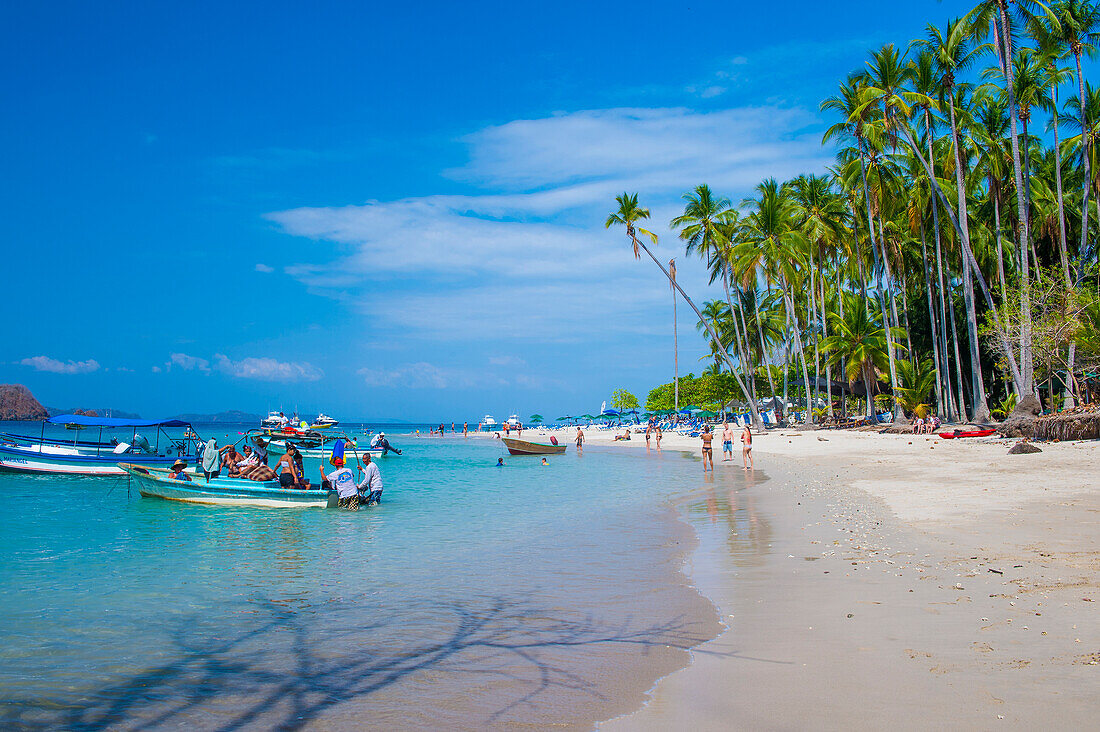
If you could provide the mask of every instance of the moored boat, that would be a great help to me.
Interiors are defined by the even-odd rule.
[[[184,457],[193,462],[201,443],[197,437],[180,439],[171,437],[163,431],[165,427],[190,427],[189,423],[176,420],[131,420],[71,415],[59,415],[45,421],[56,424],[74,423],[102,429],[132,428],[131,442],[122,442],[114,446],[101,440],[89,445],[67,445],[45,438],[44,433],[39,437],[7,435],[0,442],[0,470],[12,472],[96,476],[125,474],[118,464],[120,460],[131,460],[154,466],[169,467],[178,457]],[[137,427],[157,427],[157,438],[154,446],[136,433]],[[159,444],[163,434],[166,443],[163,452]]]
[[[144,497],[210,505],[285,508],[329,508],[338,506],[338,496],[336,492],[322,489],[305,490],[280,487],[278,481],[254,481],[238,478],[212,478],[208,480],[198,475],[189,481],[182,481],[169,478],[170,471],[166,468],[157,468],[120,462],[118,467],[133,480],[140,495]]]
[[[951,432],[944,432],[938,433],[941,438],[946,439],[977,437],[985,437],[990,436],[996,433],[996,429],[984,429],[978,430],[963,431],[955,430]]]
[[[512,455],[542,455],[563,454],[567,450],[564,444],[548,444],[531,442],[512,438],[502,438],[502,440]],[[551,437],[551,440],[556,443],[556,438]]]
[[[329,429],[339,425],[339,421],[320,412],[317,417],[310,426],[310,429],[316,430],[323,429]]]

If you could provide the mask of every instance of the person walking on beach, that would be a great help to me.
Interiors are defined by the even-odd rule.
[[[583,444],[585,440],[584,434],[581,427],[577,426],[577,433],[575,437],[575,442],[578,453],[582,451]]]
[[[702,442],[702,453],[704,472],[713,471],[713,463],[712,446],[713,434],[709,425],[707,425],[704,430],[701,436]],[[708,467],[709,460],[709,469]]]
[[[722,435],[723,445],[723,462],[732,460],[733,453],[732,446],[734,435],[728,421],[723,423],[723,431]],[[727,453],[729,457],[726,457]]]
[[[753,469],[752,442],[752,435],[747,423],[743,429],[741,436],[741,441],[743,444],[743,465],[744,469]]]

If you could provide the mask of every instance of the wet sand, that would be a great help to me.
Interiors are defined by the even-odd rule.
[[[945,441],[937,438],[845,432],[768,432],[755,440],[758,470],[745,476],[738,454],[707,477],[677,506],[701,541],[684,570],[699,590],[716,604],[728,631],[694,650],[692,665],[659,681],[643,709],[601,725],[601,729],[856,728],[998,727],[1044,725],[1059,728],[1091,728],[1100,707],[1100,535],[1100,454],[1095,443],[1050,444],[1038,455],[1006,455],[1012,441]],[[666,434],[663,450],[690,449],[697,456],[699,441]],[[588,432],[590,443],[611,441],[611,434]]]

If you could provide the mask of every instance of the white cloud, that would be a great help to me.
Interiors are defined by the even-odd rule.
[[[154,365],[151,368],[152,373],[161,373],[163,369],[159,366]]]
[[[90,373],[100,369],[100,364],[93,359],[82,361],[62,361],[41,355],[36,357],[25,358],[18,362],[19,364],[32,367],[39,371],[63,374],[77,374]]]
[[[307,362],[283,362],[267,357],[247,357],[237,361],[232,360],[223,354],[216,354],[214,358],[215,366],[219,371],[238,378],[285,382],[306,381],[316,381],[323,377],[323,371]]]
[[[707,294],[707,279],[699,262],[687,259],[666,223],[682,209],[681,194],[703,181],[737,202],[765,177],[785,178],[822,169],[832,161],[820,145],[820,129],[807,130],[818,118],[803,110],[774,107],[746,107],[708,113],[679,108],[590,110],[492,126],[463,138],[470,147],[469,164],[445,174],[495,190],[482,195],[436,195],[337,207],[301,208],[268,214],[286,233],[340,245],[326,258],[323,249],[285,270],[316,293],[342,300],[355,310],[409,336],[454,339],[530,338],[546,341],[576,339],[604,331],[612,322],[618,332],[652,333],[654,308],[665,309],[669,288],[650,261],[634,263],[622,230],[606,231],[603,223],[618,193],[636,190],[653,213],[651,228],[662,237],[657,257],[677,256],[681,282],[701,301]],[[367,372],[363,377],[387,383],[411,378],[402,370]],[[505,294],[510,306],[504,318],[496,308],[469,305],[498,301]]]
[[[262,273],[270,273],[274,272],[274,268],[268,265],[261,263],[257,263],[255,266],[255,271]]]
[[[205,372],[210,372],[210,364],[208,360],[182,353],[170,353],[169,360],[165,365],[167,370],[171,370],[173,366],[178,367],[186,371],[197,370]]]
[[[357,371],[367,385],[381,387],[399,387],[419,389],[442,389],[456,385],[454,376],[427,362],[420,362],[387,369],[383,368],[376,369],[362,368]]]

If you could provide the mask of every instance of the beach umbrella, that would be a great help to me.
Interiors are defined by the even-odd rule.
[[[537,424],[542,423],[544,418],[538,414],[534,414],[530,416],[531,423]]]
[[[601,416],[609,416],[616,417],[620,415],[620,412],[614,409],[606,409],[601,412]]]
[[[716,412],[708,410],[702,410],[697,414],[704,418],[711,418],[718,415]]]
[[[573,419],[573,417],[569,416],[560,416],[555,420],[558,421],[567,421]]]

